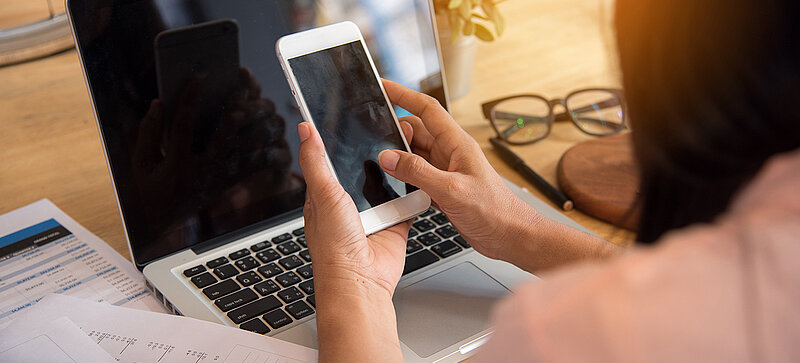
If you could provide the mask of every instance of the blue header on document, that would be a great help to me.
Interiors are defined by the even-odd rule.
[[[0,237],[0,261],[1,261],[60,239],[73,234],[62,226],[54,219],[49,219],[45,221],[20,230],[5,236]]]

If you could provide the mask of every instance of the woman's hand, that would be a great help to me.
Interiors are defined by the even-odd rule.
[[[381,153],[379,159],[381,166],[388,174],[418,187],[427,193],[467,241],[478,251],[488,257],[498,259],[502,258],[508,241],[517,241],[519,236],[511,237],[517,232],[505,222],[528,221],[532,223],[539,216],[535,210],[515,196],[488,162],[479,146],[472,137],[465,132],[440,105],[437,100],[424,94],[413,91],[393,82],[384,80],[384,86],[392,102],[417,116],[404,117],[401,121],[411,125],[403,128],[415,154],[394,150],[388,150]]]
[[[476,141],[463,130],[434,98],[408,89],[396,83],[384,80],[385,89],[392,102],[415,115],[402,118],[402,126],[415,154],[397,150],[384,150],[379,157],[381,168],[398,179],[416,186],[425,191],[444,213],[464,238],[479,252],[491,258],[505,260],[531,272],[577,259],[609,255],[616,252],[616,247],[610,243],[545,218],[512,192],[489,163]]]
[[[306,201],[303,212],[305,221],[305,233],[313,264],[315,293],[320,354],[320,361],[402,361],[396,326],[396,320],[391,298],[402,273],[404,261],[407,236],[411,221],[406,221],[366,237],[355,204],[333,175],[328,166],[322,141],[316,129],[311,124],[303,122],[298,127],[298,133],[301,141],[299,162],[307,184]]]

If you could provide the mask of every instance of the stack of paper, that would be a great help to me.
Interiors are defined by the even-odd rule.
[[[161,304],[146,288],[142,277],[133,265],[47,200],[40,201],[0,216],[0,362],[191,362],[282,363],[313,362],[317,360],[316,350],[238,329],[185,317],[168,315]]]
[[[53,321],[49,321],[39,325],[29,325],[0,331],[0,361],[7,362],[46,362],[50,363],[71,362],[114,362],[113,358],[84,334],[73,322],[66,317],[62,317]]]
[[[45,199],[0,216],[0,328],[9,324],[17,314],[33,306],[46,295],[52,293],[66,294],[94,301],[158,312],[168,312],[147,289],[142,276],[131,263],[90,232],[60,210],[48,200]]]
[[[213,323],[190,318],[131,309],[83,300],[63,295],[52,294],[46,297],[34,307],[19,315],[15,321],[0,333],[0,362],[28,362],[30,359],[15,359],[25,353],[38,352],[40,346],[47,346],[46,351],[51,353],[43,362],[71,361],[80,362],[102,362],[96,349],[88,349],[99,347],[108,359],[123,362],[199,363],[205,362],[254,363],[287,363],[314,362],[318,359],[316,350],[246,331]],[[6,344],[5,337],[20,337],[12,343]],[[79,328],[78,333],[68,325],[73,323]],[[71,360],[57,360],[68,356]]]

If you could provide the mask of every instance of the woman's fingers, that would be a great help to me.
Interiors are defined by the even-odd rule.
[[[426,129],[424,124],[420,118],[412,115],[401,118],[401,123],[407,123],[413,130],[413,139],[408,139],[411,145],[417,150],[423,150],[428,154],[435,143],[435,140],[428,130]]]
[[[427,159],[429,156],[429,151],[425,150],[414,143],[415,132],[413,127],[410,123],[406,121],[401,118],[400,125],[404,135],[410,146],[413,153],[420,155]],[[406,116],[409,117],[416,117],[414,116]]]
[[[387,80],[383,80],[384,87],[392,103],[408,111],[422,119],[422,122],[434,138],[443,133],[456,130],[460,128],[436,99],[425,94],[414,91],[394,82]]]
[[[401,118],[399,124],[405,138],[409,144],[410,145],[412,144],[414,135],[414,130],[412,125],[408,122]]]
[[[455,176],[439,169],[432,165],[421,156],[403,151],[397,150],[384,150],[379,155],[379,162],[382,169],[390,175],[402,181],[416,186],[424,191],[434,199],[438,199],[446,196],[450,192],[446,189],[453,185],[453,180]]]

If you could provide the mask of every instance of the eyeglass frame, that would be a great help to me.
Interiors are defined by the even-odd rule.
[[[537,94],[520,94],[504,97],[483,103],[481,106],[485,119],[487,119],[500,139],[512,145],[525,145],[535,143],[549,136],[554,122],[571,121],[580,131],[593,136],[606,136],[616,134],[628,128],[628,119],[627,104],[622,90],[613,88],[585,88],[572,91],[564,97],[548,100],[542,96]],[[549,112],[547,116],[547,130],[545,134],[538,138],[522,142],[509,140],[507,134],[510,129],[503,132],[499,130],[491,113],[492,109],[502,102],[510,99],[528,97],[542,100],[549,108]],[[576,94],[588,91],[602,91],[611,93],[620,101],[619,104],[622,110],[622,118],[620,126],[617,130],[607,133],[598,133],[587,131],[580,126],[574,116],[572,112],[580,112],[583,108],[576,110],[571,110],[567,107],[566,100]],[[554,114],[554,108],[557,104],[565,108],[565,112]],[[600,106],[606,106],[605,103],[611,99],[599,103]],[[617,105],[607,105],[607,107],[615,106]]]

